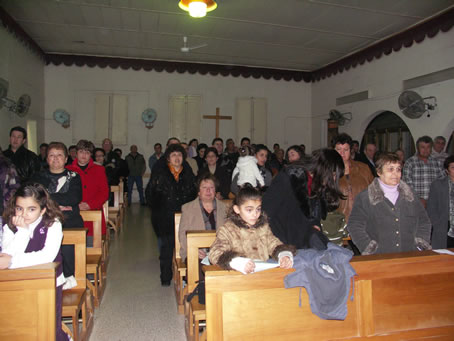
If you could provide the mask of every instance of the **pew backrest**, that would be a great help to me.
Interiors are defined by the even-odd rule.
[[[198,252],[200,248],[208,248],[212,245],[215,240],[216,236],[216,231],[211,230],[207,231],[187,231],[187,277],[188,293],[192,292],[197,284],[196,282],[199,280],[199,261]]]
[[[181,212],[177,212],[174,217],[175,225],[175,258],[177,259],[181,259],[180,255],[180,251],[181,245],[179,239],[179,229],[181,218]]]
[[[293,340],[300,340],[302,335],[309,340],[357,339],[383,336],[383,340],[417,339],[429,336],[441,336],[454,335],[454,256],[439,255],[427,250],[427,252],[395,254],[391,255],[354,257],[351,263],[358,275],[354,281],[354,300],[347,300],[348,315],[344,321],[330,320],[323,320],[311,312],[308,295],[304,288],[284,289],[284,278],[295,270],[274,269],[247,275],[234,271],[226,271],[214,266],[209,267],[205,273],[207,325],[208,340],[232,340],[249,339],[272,340],[278,339]]]
[[[59,263],[49,263],[45,264],[17,269],[12,269],[0,270],[0,340],[21,340],[54,341],[56,337],[56,269]]]
[[[74,276],[77,282],[77,286],[74,288],[81,289],[86,289],[86,257],[87,253],[86,240],[86,228],[72,228],[70,229],[63,229],[63,245],[74,245],[75,261],[75,272]]]
[[[89,210],[85,211],[80,211],[83,221],[89,221],[93,222],[93,247],[87,248],[87,252],[90,256],[92,254],[97,255],[102,254],[102,210]]]

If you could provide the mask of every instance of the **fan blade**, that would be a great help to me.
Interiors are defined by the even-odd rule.
[[[192,50],[197,49],[208,46],[208,44],[204,43],[206,44],[202,44],[188,47],[188,50]]]

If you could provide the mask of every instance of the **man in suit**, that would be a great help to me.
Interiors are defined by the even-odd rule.
[[[377,177],[377,174],[375,166],[374,159],[377,149],[376,145],[373,143],[367,143],[365,147],[364,148],[364,153],[359,155],[358,160],[368,165],[374,177]]]

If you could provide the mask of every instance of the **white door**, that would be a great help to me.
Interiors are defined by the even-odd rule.
[[[249,137],[254,144],[267,144],[267,103],[265,98],[255,98],[241,98],[237,99],[236,112],[237,136],[238,142],[244,137]]]
[[[200,139],[200,117],[202,97],[197,95],[179,95],[175,96],[171,96],[169,103],[170,119],[170,137],[176,137],[183,142],[188,142],[190,139],[195,138]]]

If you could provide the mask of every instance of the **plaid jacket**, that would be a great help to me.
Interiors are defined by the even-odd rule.
[[[403,181],[407,183],[416,193],[420,198],[427,200],[429,195],[430,187],[431,183],[436,179],[444,175],[442,166],[440,162],[436,159],[431,156],[429,156],[427,163],[419,159],[416,154],[408,159],[405,163],[403,170]]]

